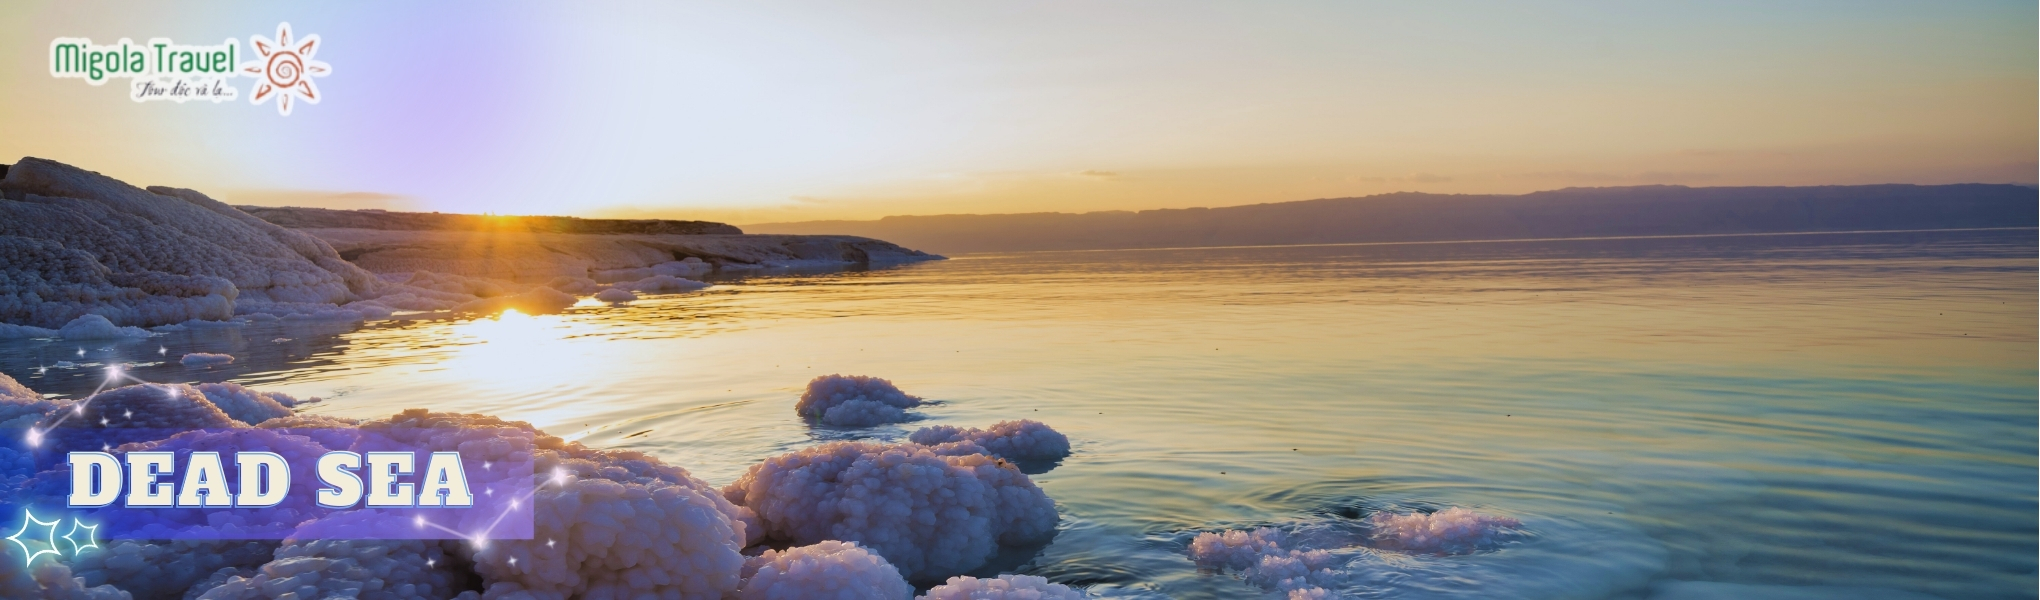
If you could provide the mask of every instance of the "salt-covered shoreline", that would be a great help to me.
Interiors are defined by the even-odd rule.
[[[590,448],[546,434],[527,424],[481,415],[409,410],[383,418],[359,420],[296,414],[297,399],[225,383],[194,386],[142,383],[113,388],[80,400],[47,399],[0,373],[0,421],[39,440],[42,432],[119,429],[127,442],[112,452],[169,451],[248,445],[302,455],[351,449],[370,433],[430,450],[486,451],[477,460],[534,460],[534,533],[530,539],[382,540],[109,540],[101,547],[79,548],[68,561],[0,561],[0,596],[79,599],[148,598],[609,598],[762,599],[853,598],[908,600],[915,581],[934,583],[926,598],[1082,598],[1084,592],[1031,576],[981,580],[961,574],[982,566],[1000,547],[1044,542],[1059,523],[1056,506],[1019,468],[968,445],[836,441],[768,459],[722,489],[645,453]],[[33,461],[38,444],[0,443],[0,500],[11,511],[46,499],[70,477],[62,461]],[[295,507],[247,512],[242,526],[267,524],[318,532],[327,520],[342,526],[359,515]]]
[[[0,324],[0,337],[43,337],[95,314],[116,327],[150,327],[254,317],[356,321],[382,319],[406,311],[558,310],[606,290],[659,293],[701,289],[706,275],[784,267],[835,267],[941,258],[878,241],[844,236],[785,236],[549,233],[346,229],[303,231],[277,226],[193,190],[161,187],[139,188],[97,173],[45,159],[23,158],[0,177]]]

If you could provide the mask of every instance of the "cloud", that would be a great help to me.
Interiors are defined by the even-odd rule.
[[[790,196],[789,198],[797,203],[806,204],[824,204],[830,202],[830,200],[811,196]]]
[[[258,189],[254,190],[237,190],[226,193],[222,199],[230,204],[270,206],[291,206],[336,209],[360,209],[415,210],[422,206],[416,199],[406,195],[362,191],[344,192],[280,189]]]
[[[1118,177],[1118,172],[1095,170],[1085,170],[1077,173],[1080,176],[1105,179]]]

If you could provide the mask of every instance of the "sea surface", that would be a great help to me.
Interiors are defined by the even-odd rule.
[[[1063,524],[1053,543],[1009,557],[1000,567],[1118,595],[1183,598],[1259,598],[1264,592],[1231,573],[1200,572],[1184,554],[1195,533],[1262,526],[1338,529],[1374,513],[1469,508],[1522,521],[1522,534],[1491,550],[1454,557],[1361,552],[1342,591],[1354,598],[2034,598],[2036,594],[2036,247],[2034,230],[1060,252],[984,255],[855,272],[766,274],[614,307],[592,303],[555,315],[347,324],[278,323],[182,332],[135,342],[4,342],[0,369],[42,393],[89,394],[110,364],[137,363],[131,374],[157,382],[231,381],[325,400],[308,411],[370,418],[412,407],[501,415],[592,446],[645,450],[721,486],[763,458],[834,438],[899,438],[925,424],[986,426],[1003,419],[1040,419],[1073,438],[1076,454],[1035,479],[1059,505]],[[924,421],[862,431],[810,427],[791,408],[808,380],[830,373],[880,376],[938,404],[920,409]],[[174,358],[197,350],[239,356],[229,368],[185,369]]]

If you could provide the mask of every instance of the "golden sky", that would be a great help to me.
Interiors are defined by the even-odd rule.
[[[531,214],[700,218],[740,223],[918,214],[1110,210],[1231,205],[1394,192],[1515,193],[1572,186],[2034,182],[2036,162],[2036,8],[2033,2],[1721,2],[1672,4],[1621,2],[1081,2],[977,3],[859,1],[821,4],[764,2],[677,6],[665,3],[307,5],[220,1],[187,6],[26,2],[0,15],[0,161],[27,154],[66,161],[138,183],[191,187],[234,202]],[[323,39],[319,55],[334,71],[318,82],[325,98],[286,117],[250,103],[133,103],[119,84],[98,87],[48,74],[49,42],[56,37],[169,38],[192,44],[270,35],[280,21]]]

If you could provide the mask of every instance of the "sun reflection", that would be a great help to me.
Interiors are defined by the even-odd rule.
[[[549,423],[551,414],[564,408],[551,401],[562,391],[582,387],[585,379],[605,371],[604,349],[598,339],[586,337],[596,327],[567,315],[531,315],[511,308],[495,316],[453,325],[451,333],[463,342],[437,368],[419,374],[425,377],[450,380],[462,387],[494,388],[522,401],[499,411],[499,417]],[[579,414],[585,407],[567,412]]]

